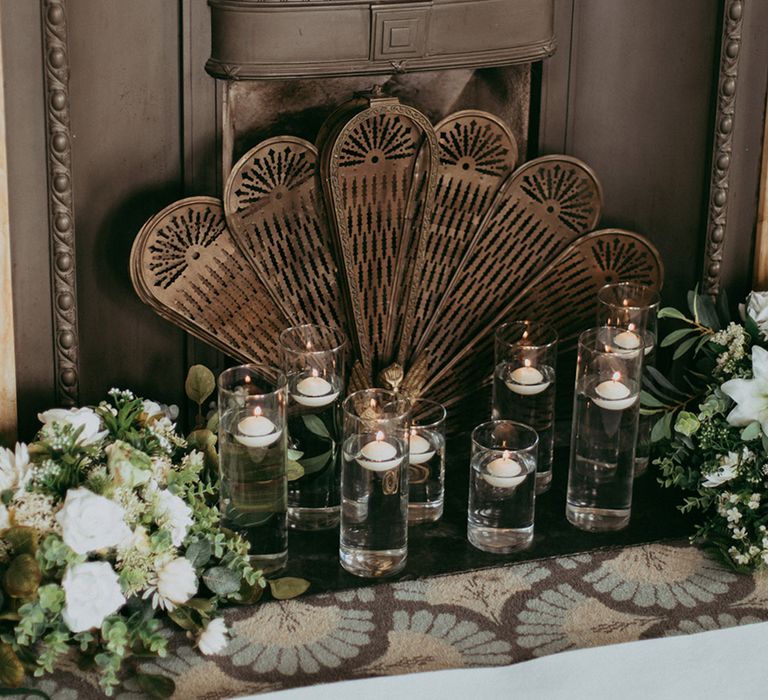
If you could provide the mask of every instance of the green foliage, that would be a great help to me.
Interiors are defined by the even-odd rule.
[[[185,391],[188,398],[192,401],[197,404],[198,409],[197,414],[197,425],[200,426],[204,425],[204,421],[202,407],[204,403],[213,392],[216,386],[215,378],[211,370],[202,365],[194,365],[189,369],[185,384]]]
[[[286,577],[277,579],[273,579],[268,581],[271,593],[274,598],[278,600],[285,600],[300,596],[310,588],[310,582],[302,578]]]

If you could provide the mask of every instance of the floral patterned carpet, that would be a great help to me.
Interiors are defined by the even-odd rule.
[[[768,576],[735,574],[685,542],[676,541],[621,548],[527,562],[485,570],[375,586],[344,592],[312,595],[286,602],[266,602],[254,608],[230,610],[226,620],[232,625],[233,639],[221,657],[203,657],[193,650],[182,635],[175,636],[171,657],[142,663],[142,670],[174,677],[177,699],[214,699],[346,679],[452,668],[502,665],[572,649],[735,626],[768,620]],[[62,700],[101,696],[93,679],[73,665],[35,686]],[[143,697],[129,685],[115,696],[124,700]]]

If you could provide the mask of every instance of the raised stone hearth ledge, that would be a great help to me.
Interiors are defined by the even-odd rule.
[[[370,2],[355,0],[210,0],[212,27],[212,51],[205,68],[212,76],[231,80],[384,74],[455,68],[478,68],[531,62],[546,58],[555,52],[553,16],[554,0],[413,0]]]

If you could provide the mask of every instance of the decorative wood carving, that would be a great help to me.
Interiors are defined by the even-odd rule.
[[[42,0],[45,78],[49,228],[51,255],[52,304],[55,346],[54,359],[57,402],[68,407],[77,403],[79,390],[79,339],[78,335],[75,255],[75,227],[73,202],[69,105],[69,66],[67,38],[66,4],[64,0]]]
[[[726,230],[732,156],[732,144],[742,27],[744,4],[742,0],[725,0],[719,71],[717,86],[717,101],[709,197],[708,218],[702,286],[705,292],[712,295],[717,294],[720,284],[722,253]]]

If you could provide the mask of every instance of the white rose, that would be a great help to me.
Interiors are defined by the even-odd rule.
[[[228,643],[227,628],[223,618],[215,618],[208,623],[205,628],[200,634],[197,641],[197,645],[201,653],[205,655],[212,655],[221,653],[226,647]]]
[[[56,519],[62,529],[62,538],[67,545],[78,554],[84,554],[101,549],[116,546],[131,537],[131,530],[124,521],[125,511],[120,505],[85,488],[70,489],[67,493],[64,505],[56,515]]]
[[[65,592],[65,606],[62,612],[63,619],[68,628],[75,633],[82,632],[96,627],[100,627],[105,617],[117,611],[126,601],[120,587],[117,575],[108,562],[88,562],[75,565],[68,568],[62,580],[62,586]]]
[[[162,407],[157,403],[153,401],[149,400],[144,400],[142,406],[142,410],[149,418],[154,417],[160,414],[164,414]]]
[[[747,298],[746,314],[753,319],[758,327],[760,334],[764,339],[768,340],[768,292],[760,292],[752,291]]]
[[[83,428],[78,440],[79,444],[86,445],[94,443],[100,440],[109,433],[105,430],[101,430],[101,419],[91,408],[73,409],[51,409],[38,415],[38,419],[43,423],[43,431],[52,423],[63,423],[72,425],[74,429]]]
[[[194,568],[189,560],[183,557],[178,557],[160,566],[157,571],[156,594],[153,601],[153,607],[159,606],[168,610],[172,610],[178,605],[184,604],[197,593],[198,583]],[[148,591],[145,595],[146,596],[152,591]]]
[[[193,521],[191,508],[179,497],[165,489],[157,492],[155,503],[155,516],[159,523],[170,530],[173,546],[180,547]]]
[[[9,490],[15,494],[24,492],[25,487],[32,475],[27,446],[22,443],[17,443],[14,452],[7,448],[0,448],[0,493]]]
[[[10,518],[10,514],[6,506],[0,503],[0,532],[1,532],[11,527]]]

